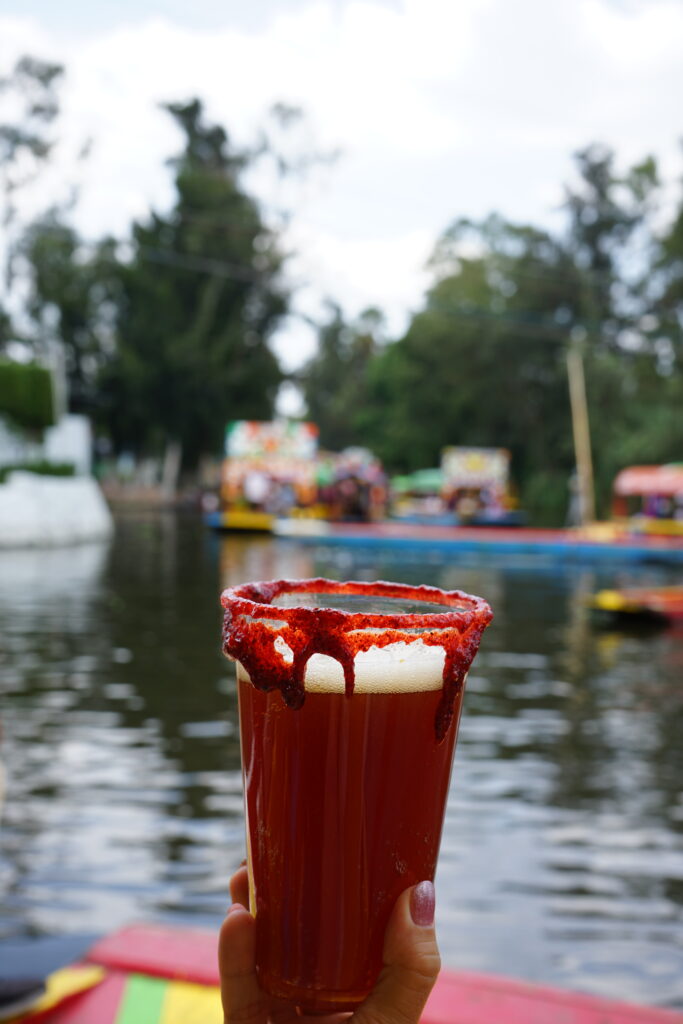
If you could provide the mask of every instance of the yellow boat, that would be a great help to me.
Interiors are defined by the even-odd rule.
[[[250,532],[273,532],[275,517],[271,514],[260,510],[242,509],[223,509],[208,514],[205,518],[206,524],[216,529]]]
[[[614,617],[624,617],[657,620],[664,622],[683,621],[683,586],[673,585],[662,587],[648,587],[601,590],[590,598],[589,605],[594,611]]]

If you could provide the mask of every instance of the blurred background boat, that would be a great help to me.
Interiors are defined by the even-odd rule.
[[[616,525],[632,533],[677,536],[683,536],[683,463],[631,466],[621,470],[614,481],[613,490],[612,519]]]
[[[683,586],[674,585],[666,587],[635,587],[620,589],[607,589],[598,591],[589,601],[589,605],[593,611],[605,621],[611,622],[618,620],[639,622],[646,621],[668,624],[683,623]]]

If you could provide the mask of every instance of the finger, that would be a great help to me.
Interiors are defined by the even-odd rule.
[[[440,968],[440,959],[433,922],[434,910],[434,890],[431,882],[423,882],[399,896],[386,930],[384,946],[384,965],[374,989],[353,1015],[352,1024],[417,1024],[429,995],[436,981]]]
[[[229,884],[231,899],[233,903],[238,903],[245,907],[249,907],[249,896],[248,869],[244,865],[236,871],[231,878]]]
[[[220,931],[218,953],[222,1004],[226,1024],[266,1024],[268,1013],[267,998],[258,985],[254,964],[255,936],[255,920],[242,904],[235,903],[230,909]]]

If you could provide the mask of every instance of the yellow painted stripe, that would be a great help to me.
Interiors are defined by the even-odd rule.
[[[175,981],[168,984],[158,1024],[223,1024],[223,1015],[219,988]]]
[[[99,983],[105,977],[105,971],[102,967],[94,966],[83,966],[85,967],[64,968],[53,973],[46,979],[46,993],[31,1009],[28,1018],[33,1014],[42,1013],[57,1006],[72,995],[88,989]]]

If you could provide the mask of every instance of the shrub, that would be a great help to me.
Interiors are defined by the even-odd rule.
[[[18,427],[30,430],[42,430],[54,423],[54,405],[51,372],[47,369],[34,363],[24,364],[0,359],[0,414],[6,415]]]
[[[30,472],[41,475],[62,476],[74,476],[75,468],[72,463],[54,463],[44,460],[39,461],[0,466],[0,484],[5,482],[8,475],[13,472],[20,471]]]

